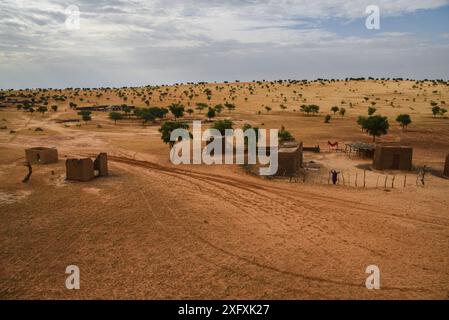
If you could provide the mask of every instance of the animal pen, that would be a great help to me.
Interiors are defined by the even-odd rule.
[[[350,157],[354,154],[359,157],[372,158],[374,157],[375,149],[376,148],[374,144],[370,143],[357,142],[355,143],[351,143],[345,144],[345,148],[344,152]]]
[[[58,161],[58,153],[57,149],[51,148],[40,147],[36,147],[34,148],[30,148],[25,150],[25,153],[26,161],[31,164],[46,164],[57,163]]]

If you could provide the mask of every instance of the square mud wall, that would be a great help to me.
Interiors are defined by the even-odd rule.
[[[449,177],[449,153],[446,158],[444,170],[444,176]]]
[[[291,143],[280,146],[278,153],[278,162],[279,166],[277,176],[291,176],[296,174],[303,165],[303,143],[301,142],[299,143]]]
[[[412,166],[413,150],[411,147],[397,146],[377,146],[375,151],[373,164],[373,168],[377,170],[403,170],[408,171],[412,170]]]
[[[94,162],[89,158],[83,159],[66,159],[66,168],[67,180],[82,181],[82,182],[89,181],[95,178],[94,171]]]
[[[35,147],[37,148],[30,148],[25,150],[26,161],[30,163],[31,164],[44,164],[57,163],[58,161],[58,153],[57,149],[40,147]]]

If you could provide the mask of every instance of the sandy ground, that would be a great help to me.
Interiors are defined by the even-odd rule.
[[[387,299],[449,299],[449,180],[430,174],[426,186],[418,187],[412,183],[405,188],[388,189],[376,188],[333,187],[323,183],[290,183],[284,180],[268,180],[250,175],[239,166],[174,166],[169,163],[167,146],[162,144],[156,126],[143,127],[132,123],[111,124],[103,114],[95,114],[93,124],[67,127],[52,120],[77,116],[63,109],[40,117],[8,109],[0,111],[0,117],[8,126],[8,132],[0,130],[0,297],[6,299],[82,299],[136,298],[141,299]],[[328,126],[323,125],[321,117],[307,117],[291,112],[256,115],[258,104],[249,102],[248,108],[240,107],[229,117],[271,127],[286,123],[289,130],[311,145],[332,139],[343,141],[369,141],[354,124],[356,116],[365,111],[365,106]],[[443,156],[449,148],[449,126],[446,119],[434,119],[428,115],[428,108],[416,102],[415,126],[404,132],[396,128],[384,139],[408,141],[416,148],[414,161],[418,165],[427,164],[437,171],[443,167]],[[65,181],[64,156],[94,154],[100,151],[108,152],[111,175],[88,183]],[[29,184],[20,183],[27,171],[23,164],[25,146],[58,147],[61,160],[56,164],[35,167]],[[306,159],[353,173],[364,160],[350,160],[339,154],[323,153],[319,155],[306,154]],[[65,288],[65,268],[73,263],[81,269],[81,290],[70,291]],[[365,289],[365,267],[375,264],[381,269],[381,290]],[[408,87],[400,92],[411,95],[409,83],[389,83],[387,88],[365,88],[366,84],[351,84],[351,90],[374,92],[394,92],[397,86]],[[304,95],[330,96],[341,94],[338,100],[349,98],[341,92],[347,88],[334,87],[304,88]],[[268,104],[271,100],[260,93],[253,98]],[[444,100],[448,89],[440,89]],[[35,127],[42,127],[44,132],[34,132]],[[9,134],[9,129],[14,129],[17,134]]]

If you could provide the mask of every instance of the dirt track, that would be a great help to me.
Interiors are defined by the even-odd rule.
[[[172,166],[167,159],[167,147],[162,144],[156,127],[112,126],[104,114],[96,114],[96,124],[68,128],[52,122],[60,113],[47,118],[39,116],[30,117],[18,111],[9,111],[2,114],[8,121],[8,128],[18,129],[17,136],[2,132],[0,136],[0,244],[0,298],[11,299],[15,298],[162,299],[252,299],[365,298],[372,299],[395,298],[449,298],[449,250],[448,181],[431,175],[426,187],[388,190],[336,187],[274,181],[250,176],[237,166]],[[109,153],[111,176],[86,183],[65,182],[64,155],[93,155],[100,151]],[[62,158],[58,164],[36,167],[28,185],[21,184],[25,171],[22,164],[24,147],[38,145],[57,147]],[[404,135],[419,146],[415,162],[439,166],[447,143],[434,144],[418,130]],[[314,142],[322,127],[321,121],[305,117],[291,118],[287,113],[282,121],[297,121],[294,128],[306,127],[310,132],[301,131],[301,136]],[[70,291],[65,288],[65,268],[73,263],[81,268],[81,291]],[[366,266],[378,265],[381,271],[381,290],[371,292],[365,288]],[[442,121],[424,118],[417,126],[435,128],[439,140],[448,132]],[[354,120],[339,120],[328,129],[343,136],[349,135],[344,125]],[[266,125],[276,127],[279,115],[263,115]],[[45,129],[38,135],[33,129],[38,126]],[[250,111],[237,117],[254,117]],[[63,115],[73,117],[68,110]]]

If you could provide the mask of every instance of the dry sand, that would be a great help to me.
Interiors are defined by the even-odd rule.
[[[93,123],[81,126],[56,124],[54,119],[76,117],[75,112],[60,104],[60,111],[43,116],[9,109],[0,110],[0,119],[5,119],[9,130],[0,131],[0,298],[125,299],[306,299],[310,298],[365,299],[449,299],[449,180],[430,174],[426,187],[409,186],[386,191],[381,188],[355,188],[263,179],[250,175],[239,166],[172,166],[168,159],[168,147],[161,142],[156,126],[143,127],[137,123],[124,121],[115,126],[108,121],[105,114],[95,113]],[[240,124],[245,122],[277,128],[283,125],[308,146],[329,141],[370,141],[355,124],[356,116],[367,113],[363,97],[373,94],[384,99],[399,101],[400,109],[379,106],[380,113],[389,116],[394,129],[382,141],[400,141],[415,147],[415,165],[430,165],[437,172],[442,169],[445,155],[449,150],[449,123],[447,119],[434,119],[430,112],[429,100],[449,101],[448,87],[428,87],[425,99],[423,90],[413,89],[413,81],[379,83],[357,82],[289,87],[277,85],[275,92],[259,89],[245,103],[243,89],[236,92],[236,112],[222,114]],[[329,125],[324,125],[322,117],[305,117],[292,110],[303,102],[289,102],[289,111],[274,110],[269,114],[256,115],[262,104],[269,105],[281,94],[293,96],[293,90],[301,91],[307,102],[319,104],[325,115],[331,106],[345,100],[356,104],[343,119],[337,118]],[[109,152],[111,175],[88,183],[65,182],[64,156],[95,154],[100,151]],[[20,183],[26,173],[23,149],[29,146],[58,147],[61,160],[56,164],[35,167],[29,184]],[[347,160],[340,155],[324,153],[320,155],[305,154],[306,159],[349,171],[365,161]],[[73,263],[81,268],[81,290],[70,291],[65,288],[65,268]],[[381,290],[367,290],[365,268],[373,264],[379,266],[381,273]],[[393,115],[400,113],[411,113],[414,122],[407,132],[402,132],[394,123]],[[154,105],[163,106],[180,99],[184,88],[169,87],[170,96],[161,102],[153,95]],[[213,97],[212,104],[221,102],[231,87],[244,84],[231,84]],[[105,96],[98,103],[115,103],[117,98]],[[42,127],[44,132],[34,132],[35,127]],[[18,134],[8,134],[10,129],[16,130]]]

